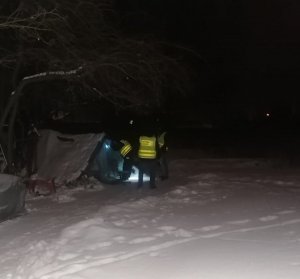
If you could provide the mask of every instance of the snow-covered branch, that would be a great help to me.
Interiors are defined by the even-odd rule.
[[[23,80],[25,80],[41,78],[48,76],[64,76],[75,75],[79,73],[79,72],[83,70],[83,67],[81,66],[76,69],[67,71],[61,71],[63,70],[57,71],[52,71],[44,72],[28,76],[24,77]]]

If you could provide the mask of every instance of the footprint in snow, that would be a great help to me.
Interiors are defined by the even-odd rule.
[[[112,223],[116,226],[121,226],[125,225],[126,221],[124,220],[118,220],[113,222]]]
[[[176,227],[172,226],[162,226],[157,228],[160,230],[164,231],[168,231],[166,232],[171,231],[177,230],[176,229]]]
[[[281,211],[276,214],[278,214],[283,215],[295,213],[295,211],[293,210],[283,210],[285,211]]]
[[[180,237],[187,238],[193,237],[194,233],[193,235],[193,232],[188,231],[184,229],[180,229],[173,231],[170,233],[176,237]]]
[[[66,253],[65,254],[59,255],[58,258],[59,260],[64,261],[65,261],[76,258],[78,255],[79,254]]]
[[[294,182],[286,181],[275,181],[275,184],[280,185],[294,185]]]
[[[227,223],[230,224],[237,225],[249,223],[247,222],[251,221],[248,219],[244,219],[246,220],[242,220],[230,221]]]
[[[126,239],[124,236],[117,236],[113,238],[114,240],[120,243],[124,243]]]
[[[152,241],[156,239],[155,237],[140,237],[142,238],[137,238],[130,241],[129,244],[136,244],[148,242]]]
[[[177,237],[179,237],[188,238],[193,236],[193,232],[185,230],[186,229],[180,229],[182,228],[177,229],[176,227],[172,226],[163,226],[156,228],[160,230],[163,232],[156,233],[155,236],[159,237],[163,237],[167,235],[171,235]]]
[[[266,216],[259,218],[260,221],[265,222],[266,222],[278,219],[278,217],[273,215],[269,215],[271,216]]]
[[[153,223],[157,223],[157,219],[155,218],[150,221]]]
[[[175,231],[177,228],[173,226],[163,226],[156,228],[162,232],[159,232],[154,235],[157,237],[165,237],[163,236],[168,235]]]
[[[112,245],[112,242],[108,241],[104,242],[102,242],[93,244],[90,248],[90,250],[97,250],[99,248],[108,247]]]
[[[199,231],[206,232],[216,230],[222,227],[219,225],[213,225],[211,226],[207,226],[197,229]]]

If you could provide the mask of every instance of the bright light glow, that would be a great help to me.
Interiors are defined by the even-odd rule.
[[[266,113],[266,117],[270,117],[270,113]]]
[[[128,180],[125,181],[129,182],[138,182],[138,172],[139,172],[137,168],[138,167],[133,166],[133,169],[131,175]],[[150,181],[150,177],[148,175],[144,174],[143,179],[144,182],[146,182]]]
[[[107,144],[104,145],[105,149],[109,149],[111,147]]]

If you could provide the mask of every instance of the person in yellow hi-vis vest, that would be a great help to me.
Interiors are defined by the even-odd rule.
[[[120,177],[122,181],[126,181],[130,176],[132,171],[133,163],[133,147],[129,141],[124,139],[118,140],[120,139],[113,139],[111,145],[112,149],[119,151],[123,159],[123,165],[122,170],[120,173]]]
[[[157,158],[159,158],[159,150],[157,137],[153,134],[153,135],[140,136],[139,139],[139,145],[138,152],[139,164],[138,187],[142,187],[143,183],[143,177],[144,173],[148,173],[150,177],[150,188],[156,188],[155,180],[156,178]]]
[[[123,172],[121,177],[124,181],[128,179],[130,176],[132,171],[133,163],[133,148],[132,146],[127,140],[121,139],[120,142],[122,145],[120,149],[120,153],[124,160],[123,165]]]

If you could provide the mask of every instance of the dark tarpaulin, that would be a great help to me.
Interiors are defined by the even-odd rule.
[[[0,222],[14,217],[23,212],[24,208],[25,200],[25,186],[22,182],[20,178],[12,175],[0,174]]]

